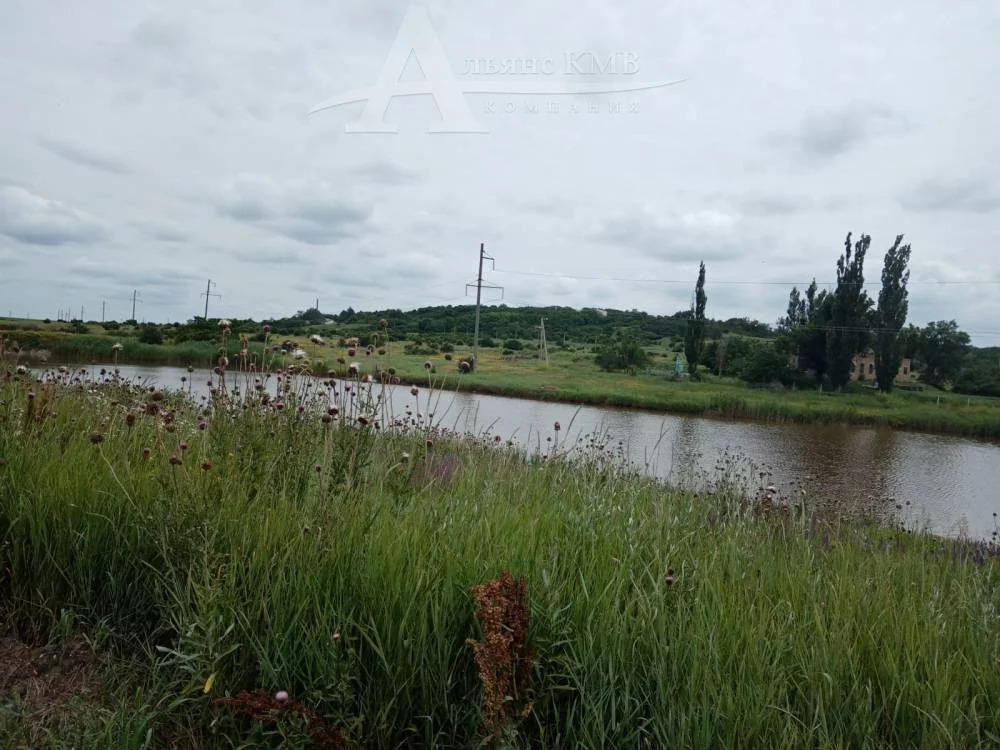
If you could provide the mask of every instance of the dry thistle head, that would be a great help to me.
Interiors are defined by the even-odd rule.
[[[433,363],[429,360],[426,360],[423,365],[425,369],[429,370],[433,367]]]
[[[95,432],[90,434],[89,439],[90,443],[95,444],[99,444],[104,441],[104,437],[101,433]]]

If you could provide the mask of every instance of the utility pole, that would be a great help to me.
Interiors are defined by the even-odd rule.
[[[206,292],[202,295],[206,297],[205,304],[204,320],[207,321],[208,319],[208,310],[209,298],[214,296],[221,299],[221,295],[211,293],[211,289],[214,283],[209,279],[207,283]]]
[[[84,319],[84,307],[85,306],[81,305],[81,310],[80,317],[81,323]]]
[[[481,304],[482,290],[484,287],[488,289],[500,289],[502,299],[503,287],[491,285],[484,285],[483,272],[483,260],[490,260],[495,269],[495,259],[491,256],[485,254],[485,245],[481,242],[479,257],[477,282],[475,283],[476,291],[476,304],[473,353],[473,370],[478,370],[478,354]],[[474,284],[466,284],[466,291]]]
[[[103,323],[105,322],[106,304],[106,300],[102,300],[102,305],[101,322]]]
[[[137,290],[133,290],[132,301],[132,313],[131,320],[136,321],[136,310],[137,294]],[[141,302],[141,300],[138,301]]]
[[[540,325],[540,333],[539,348],[544,355],[546,366],[548,366],[549,362],[547,347],[547,343],[544,325],[544,318],[541,318]]]

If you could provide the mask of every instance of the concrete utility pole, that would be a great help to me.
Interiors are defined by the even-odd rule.
[[[547,343],[544,325],[544,318],[541,318],[540,325],[540,333],[539,348],[544,355],[546,366],[548,366],[549,362],[547,347]]]
[[[130,320],[136,321],[136,305],[137,301],[142,304],[142,300],[137,300],[137,290],[133,290],[132,301],[132,314]]]
[[[208,318],[208,306],[210,297],[217,297],[221,300],[221,295],[211,293],[211,289],[214,283],[209,279],[207,283],[206,292],[201,294],[206,297],[205,303],[205,307],[204,318],[207,322]]]
[[[484,243],[481,243],[479,257],[477,281],[474,286],[476,287],[476,304],[473,353],[473,370],[478,369],[478,354],[481,304],[482,290],[484,287],[488,289],[500,289],[502,299],[503,287],[491,285],[484,285],[483,272],[483,260],[490,260],[495,269],[495,259],[491,256],[485,254]],[[466,291],[474,284],[466,284]]]
[[[103,323],[105,322],[106,304],[106,300],[102,300],[102,305],[101,322]]]

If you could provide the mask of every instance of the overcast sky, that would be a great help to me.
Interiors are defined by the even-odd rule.
[[[613,2],[425,2],[426,15],[404,0],[135,2],[0,0],[0,315],[55,317],[61,308],[90,319],[130,317],[132,289],[139,291],[138,318],[182,321],[202,312],[206,279],[215,281],[209,315],[262,318],[289,314],[318,302],[325,312],[470,302],[463,285],[475,278],[479,242],[497,259],[487,281],[504,287],[505,303],[637,309],[668,314],[689,306],[699,260],[706,262],[709,316],[748,316],[772,323],[784,312],[791,283],[831,282],[847,231],[873,235],[865,273],[875,297],[884,253],[899,232],[912,244],[910,321],[956,319],[978,345],[1000,345],[1000,5],[994,0],[823,3],[617,0]],[[365,101],[309,112],[340,97],[421,85],[437,94],[393,98],[376,124],[397,133],[363,133]],[[680,80],[679,85],[593,95],[573,87],[618,88]],[[448,133],[461,117],[485,133]],[[415,54],[396,71],[400,47]],[[434,59],[442,52],[451,68],[442,74]]]

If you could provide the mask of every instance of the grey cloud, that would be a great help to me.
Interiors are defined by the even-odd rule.
[[[39,138],[39,144],[49,151],[71,162],[84,166],[117,175],[126,175],[131,173],[132,169],[123,162],[109,155],[100,153],[95,149],[50,138]]]
[[[803,117],[798,127],[792,131],[771,135],[768,139],[772,145],[812,159],[829,159],[846,153],[877,136],[906,131],[905,119],[885,106],[857,103],[843,108],[811,112]]]
[[[155,50],[169,54],[178,53],[188,42],[188,36],[184,28],[163,18],[150,17],[139,22],[133,29],[130,35],[131,42],[138,48],[145,50]]]
[[[393,164],[387,161],[379,160],[353,169],[353,174],[361,181],[383,186],[397,186],[415,184],[422,181],[422,177],[416,172]]]
[[[172,288],[187,286],[196,281],[204,281],[199,274],[170,265],[154,267],[146,265],[139,269],[131,267],[128,264],[102,260],[93,260],[87,256],[81,256],[72,261],[65,269],[67,277],[82,281],[92,279],[108,283],[139,287],[143,289]]]
[[[989,213],[1000,207],[1000,192],[986,180],[981,178],[962,178],[955,180],[930,180],[922,182],[906,192],[899,201],[903,208],[913,211],[955,211],[979,213]]]
[[[607,219],[592,235],[592,239],[608,245],[630,248],[644,255],[665,261],[680,263],[692,263],[735,259],[742,254],[742,244],[734,231],[734,218],[722,212],[705,211],[682,214],[668,213],[658,214],[647,209]]]
[[[785,216],[809,210],[814,206],[813,200],[808,197],[785,195],[765,195],[749,195],[737,200],[736,204],[743,213],[762,216]]]
[[[173,243],[184,242],[190,239],[190,235],[174,226],[144,222],[133,222],[133,225],[145,234],[153,239],[164,242],[169,242]]]
[[[218,213],[267,231],[311,245],[334,244],[345,238],[355,236],[371,216],[372,208],[343,198],[326,183],[317,181],[302,181],[279,183],[267,177],[255,176],[244,176],[232,182],[215,206]]]
[[[87,243],[102,239],[106,232],[95,218],[84,212],[59,201],[46,199],[18,185],[0,186],[0,234],[32,245],[52,246],[74,243]]]

